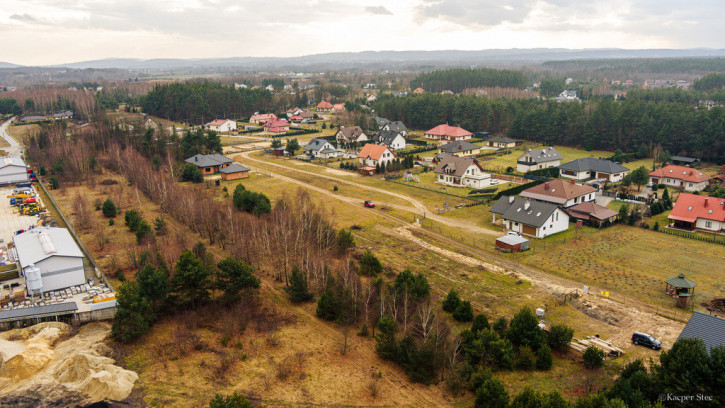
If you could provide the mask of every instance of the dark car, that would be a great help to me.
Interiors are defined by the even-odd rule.
[[[641,345],[649,347],[653,349],[653,350],[657,350],[661,349],[661,341],[657,340],[652,336],[648,334],[639,332],[635,332],[632,337],[632,341],[634,345]]]
[[[375,204],[370,200],[365,200],[364,205],[366,207],[370,208],[374,208],[375,206]]]

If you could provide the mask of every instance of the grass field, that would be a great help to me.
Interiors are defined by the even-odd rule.
[[[40,125],[34,124],[28,125],[13,125],[7,127],[7,131],[10,135],[12,137],[22,144],[26,144],[27,138],[38,135],[40,133],[41,129]]]

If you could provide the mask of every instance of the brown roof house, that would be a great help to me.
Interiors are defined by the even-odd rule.
[[[462,187],[481,188],[489,186],[491,182],[491,174],[485,173],[475,158],[464,158],[445,154],[434,170],[437,175],[436,180],[439,183],[456,187]]]
[[[335,135],[337,143],[348,144],[346,143],[360,142],[369,140],[368,136],[364,132],[359,126],[341,126]]]
[[[593,202],[584,202],[565,209],[572,218],[590,222],[592,224],[600,227],[609,223],[613,223],[619,217],[617,212],[602,206]]]
[[[521,192],[519,196],[552,203],[560,206],[564,208],[570,207],[585,202],[591,202],[595,200],[597,189],[587,185],[581,185],[574,183],[574,181],[567,181],[555,179],[550,181],[534,186]]]

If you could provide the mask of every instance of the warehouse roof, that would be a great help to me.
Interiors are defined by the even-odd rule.
[[[68,230],[64,228],[38,227],[14,236],[13,240],[20,265],[23,268],[36,263],[53,256],[74,257],[78,257],[82,258],[83,254],[71,235]]]
[[[3,168],[9,166],[20,166],[25,168],[26,166],[24,162],[21,158],[17,157],[6,157],[1,159],[0,160],[0,168]]]
[[[13,309],[0,310],[0,321],[15,320],[32,317],[40,317],[46,315],[51,315],[67,314],[76,311],[78,308],[76,302],[68,302],[41,306],[28,307]]]

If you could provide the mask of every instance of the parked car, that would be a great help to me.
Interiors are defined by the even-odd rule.
[[[509,235],[516,236],[520,236],[521,234],[517,232],[513,231],[510,231],[506,234]]]
[[[490,184],[491,185],[496,185],[500,183],[501,182],[497,179],[491,179]]]
[[[375,204],[370,200],[365,200],[364,205],[366,207],[370,208],[374,208],[375,206]]]
[[[632,341],[634,345],[641,345],[649,347],[653,349],[653,350],[657,350],[661,349],[662,343],[658,340],[657,340],[652,336],[648,334],[639,332],[635,332],[632,337]]]

